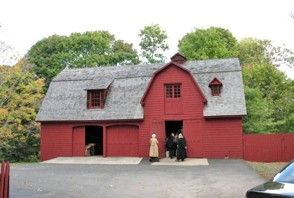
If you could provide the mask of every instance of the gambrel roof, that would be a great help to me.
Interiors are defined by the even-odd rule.
[[[114,66],[76,69],[65,69],[53,79],[37,116],[37,121],[80,121],[103,120],[122,120],[143,119],[144,112],[144,108],[140,103],[146,89],[154,74],[167,64],[161,63],[162,64],[122,66]],[[232,58],[228,59],[220,59],[200,61],[188,61],[180,65],[189,71],[197,82],[207,101],[203,113],[204,117],[235,116],[241,116],[246,115],[245,101],[242,76],[240,64],[238,58]],[[109,89],[107,96],[105,105],[103,109],[87,109],[87,90],[92,89],[105,89]],[[210,91],[209,84],[214,78],[220,79],[223,86],[221,96],[212,96]]]

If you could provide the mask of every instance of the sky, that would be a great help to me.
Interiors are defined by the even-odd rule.
[[[294,0],[185,0],[178,1],[170,0],[94,0],[0,0],[0,40],[13,47],[15,52],[21,56],[27,53],[31,46],[39,40],[54,34],[63,35],[68,35],[73,32],[80,32],[102,30],[106,30],[115,35],[117,39],[122,39],[133,44],[136,49],[139,42],[138,33],[145,25],[158,24],[167,32],[170,49],[166,54],[168,58],[177,52],[178,41],[187,33],[192,31],[196,28],[207,28],[211,26],[223,27],[231,31],[238,40],[248,37],[252,37],[260,39],[269,39],[277,43],[283,43],[290,48],[294,50],[294,19],[290,17],[290,12],[294,13]],[[283,68],[290,77],[294,78],[294,68]]]

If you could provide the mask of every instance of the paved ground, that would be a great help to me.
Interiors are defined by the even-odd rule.
[[[124,165],[129,164],[138,164],[141,162],[142,158],[140,157],[110,157],[92,156],[88,156],[86,157],[60,157],[49,160],[43,162],[41,163],[58,164],[110,164],[115,165],[115,164],[119,165],[120,164]]]
[[[244,197],[246,190],[264,181],[242,160],[208,160],[209,166],[151,166],[147,159],[143,159],[139,165],[79,165],[57,164],[21,164],[13,166],[11,172],[11,198],[42,198],[61,197],[66,198],[109,197],[113,198],[120,197],[139,197],[143,198],[148,197],[156,197],[160,198],[179,197],[187,198],[192,197],[230,197],[235,198]]]
[[[108,158],[97,156],[90,156],[86,157],[60,157],[45,161],[41,163],[50,164],[102,164],[121,165],[138,164],[142,161],[143,158],[137,157],[106,157]],[[176,162],[175,159],[166,158],[160,159],[160,162],[155,162],[151,164],[154,165],[160,165],[189,166],[209,165],[207,159],[205,158],[188,158],[183,162]]]
[[[174,159],[166,158],[162,158],[164,159],[160,159],[160,162],[155,162],[151,164],[153,165],[157,165],[164,166],[168,165],[169,166],[204,166],[209,165],[208,160],[205,158],[187,158],[182,162],[183,161],[179,161],[181,162],[175,161],[175,157]]]

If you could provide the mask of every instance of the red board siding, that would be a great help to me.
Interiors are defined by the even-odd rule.
[[[159,154],[161,157],[165,156],[165,121],[179,120],[183,120],[183,132],[186,137],[188,148],[188,157],[198,157],[202,155],[202,150],[201,146],[202,142],[202,131],[201,128],[197,134],[198,130],[193,127],[202,127],[204,121],[203,118],[203,114],[204,100],[199,89],[195,84],[189,73],[175,66],[170,66],[154,78],[152,84],[150,85],[148,93],[145,98],[144,107],[144,120],[140,127],[140,134],[139,138],[140,142],[140,156],[149,156],[149,140],[152,133],[155,133],[159,142]],[[167,84],[181,84],[181,98],[165,98],[165,91],[164,86]]]
[[[138,156],[138,132],[139,134],[138,126],[110,126],[112,127],[107,127],[107,156]]]
[[[65,124],[65,125],[53,123],[48,124],[42,123],[41,128],[41,160],[46,160],[62,156],[72,156],[72,128]]]
[[[294,134],[251,134],[249,135],[244,135],[243,139],[244,145],[244,158],[245,160],[254,161],[273,162],[278,161],[289,161],[293,159],[294,159]]]
[[[242,118],[216,118],[214,119],[207,119],[205,122],[203,141],[204,145],[204,156],[211,158],[222,158],[226,157],[239,158],[243,158],[242,143],[242,134],[243,136],[242,127]]]
[[[187,156],[190,157],[202,157],[203,155],[203,126],[202,128],[203,121],[201,120],[185,120],[183,123],[183,125],[184,133],[187,145]]]
[[[72,151],[72,155],[75,156],[85,156],[85,127],[77,127],[73,129],[73,138]]]

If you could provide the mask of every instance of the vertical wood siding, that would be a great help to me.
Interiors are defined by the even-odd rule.
[[[107,156],[138,156],[138,146],[139,148],[138,141],[138,135],[139,131],[137,126],[110,126],[112,127],[107,127]]]
[[[72,126],[69,124],[47,123],[42,123],[41,126],[41,161],[45,160],[50,159],[61,156],[72,156]]]
[[[294,134],[248,134],[243,136],[244,148],[244,158],[245,160],[254,161],[271,162],[282,161],[289,161],[294,159]]]
[[[75,156],[85,156],[85,127],[75,127],[77,128],[73,128],[73,132],[72,155]]]
[[[230,118],[204,119],[203,114],[204,102],[200,92],[194,84],[193,80],[189,74],[175,66],[171,66],[157,75],[149,88],[149,92],[145,98],[144,113],[144,120],[140,127],[140,156],[148,156],[149,146],[149,141],[151,134],[155,132],[159,141],[159,151],[161,156],[165,156],[165,120],[183,120],[183,132],[187,142],[187,151],[188,157],[210,157],[221,158],[225,157],[242,158],[242,118]],[[174,84],[176,83],[181,83],[181,99],[175,99],[173,103],[171,99],[165,99],[164,84]]]

